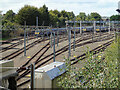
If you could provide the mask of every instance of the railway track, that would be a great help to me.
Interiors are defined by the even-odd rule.
[[[20,37],[20,38],[12,39],[1,42],[0,46],[6,44],[8,44],[14,41],[16,41],[24,38]]]
[[[23,43],[24,41],[25,40],[21,40],[16,43],[13,43],[12,45],[5,47],[0,50],[0,53],[4,52],[13,48],[14,48],[19,45]],[[28,40],[34,39],[34,37],[30,38]]]
[[[24,47],[22,47],[22,48],[6,56],[1,59],[2,60],[6,60],[4,59],[8,60],[12,59],[24,52]],[[26,50],[30,49],[30,48],[39,43],[43,41],[44,40],[39,39],[37,40],[32,43],[30,43],[30,44],[26,46]]]
[[[35,54],[24,64],[21,66],[23,67],[27,65],[29,63],[30,63],[31,60],[38,55],[41,51],[45,49],[45,51],[43,51],[43,52],[36,61],[37,62],[45,53],[46,52],[47,52],[50,47],[49,45],[49,41],[48,43]],[[86,38],[82,37],[85,39],[80,39],[76,41],[77,44],[79,41],[80,40],[81,41],[91,39],[91,37]],[[68,39],[61,39],[63,40],[59,41],[59,43],[66,40]],[[60,49],[61,50],[64,48]],[[19,69],[18,71],[20,71]],[[87,37],[87,36],[86,35],[86,37]],[[57,43],[57,42],[56,41],[56,43]],[[52,54],[53,56],[53,53]]]
[[[36,57],[41,51],[43,51],[41,55],[39,56],[39,58],[36,60],[36,63],[49,50],[50,47],[49,42],[37,52],[36,52],[36,54],[35,54],[26,63],[22,65],[22,67],[26,66],[27,64],[30,63],[30,62],[33,58]],[[67,40],[67,38],[62,39],[58,42],[61,43],[63,41]],[[20,72],[20,69],[16,71]],[[86,40],[91,38],[86,38]],[[54,43],[57,44],[57,42]],[[45,50],[44,49],[45,49]],[[44,50],[44,51],[43,50]]]
[[[36,66],[35,69],[36,69],[41,66],[48,62],[52,59],[53,59],[53,58],[52,54],[53,55],[53,53],[51,54],[46,56],[46,57],[43,58],[39,60],[37,60],[34,62]],[[68,50],[68,45],[62,48],[55,52],[57,53],[56,56],[57,56],[64,52]],[[27,69],[25,72],[24,70],[24,74],[23,72],[17,80],[21,79],[21,78],[30,73],[29,69],[28,71]],[[76,47],[77,47],[81,46],[85,44],[92,43],[92,41],[90,41],[88,42],[76,45]],[[31,80],[28,80],[18,85],[18,87],[30,81]],[[52,57],[43,62],[41,63],[39,62],[49,57],[51,56],[52,56]],[[76,42],[76,43],[81,41],[79,40],[77,41]],[[96,50],[98,49],[93,49],[93,51]],[[86,54],[82,55],[82,56],[86,56],[84,55]],[[72,59],[71,61],[73,61]],[[72,42],[72,44],[73,44],[73,43]],[[72,46],[73,48],[73,45]],[[81,57],[81,56],[80,55],[80,57]],[[75,62],[74,61],[74,63],[75,63]],[[40,64],[39,65],[39,63],[40,63]],[[28,65],[28,67],[29,67],[29,66]]]
[[[24,52],[24,47],[22,47],[22,48],[4,57],[3,56],[1,60],[7,60],[12,59]],[[39,41],[40,39],[26,46],[26,50],[30,49],[30,48],[39,43],[50,39],[44,39],[46,40]],[[20,43],[10,46],[13,47],[14,47],[23,42],[22,40]],[[8,48],[7,48],[2,51],[4,51],[8,50]],[[73,39],[73,34],[72,37]],[[87,35],[87,34],[86,33],[86,35]],[[11,47],[9,47],[9,48],[10,48]]]

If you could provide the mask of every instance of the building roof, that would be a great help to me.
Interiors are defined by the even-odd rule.
[[[54,62],[52,63],[51,63],[43,67],[36,69],[35,72],[41,73],[45,72],[52,81],[55,77],[59,76],[65,72],[65,63],[63,62]]]

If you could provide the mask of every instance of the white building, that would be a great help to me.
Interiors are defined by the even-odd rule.
[[[110,19],[110,17],[104,16],[102,16],[102,20],[105,21]]]

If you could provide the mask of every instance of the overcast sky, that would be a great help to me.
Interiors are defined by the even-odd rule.
[[[20,8],[24,6],[25,5],[30,5],[38,7],[38,8],[43,6],[45,4],[48,8],[49,10],[53,9],[52,10],[56,9],[60,11],[62,10],[71,11],[72,11],[76,14],[74,15],[78,15],[80,11],[81,12],[85,12],[86,14],[90,14],[92,12],[98,12],[100,15],[105,16],[109,16],[117,14],[117,12],[115,11],[118,7],[118,1],[120,1],[120,0],[0,0],[0,10],[4,11],[2,12],[3,14],[7,12],[6,11],[10,10],[11,8],[16,14],[20,9]]]

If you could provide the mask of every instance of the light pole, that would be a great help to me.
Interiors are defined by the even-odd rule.
[[[116,38],[115,38],[117,42],[118,39],[118,60],[120,60],[120,38],[119,40],[120,36],[119,23],[119,17],[118,20],[118,32],[114,34],[117,34]],[[115,10],[119,13],[117,14],[120,14],[120,9]],[[118,7],[119,9],[119,5],[118,3]]]
[[[118,32],[120,32],[119,27],[119,17],[118,20]],[[119,13],[118,14],[120,13],[120,9],[115,10]]]

